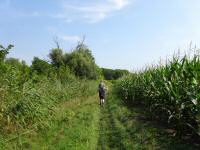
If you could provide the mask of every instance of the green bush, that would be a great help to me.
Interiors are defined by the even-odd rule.
[[[3,46],[0,46],[0,55],[1,59],[0,64],[0,101],[1,99],[0,108],[0,130],[5,133],[8,129],[11,130],[21,127],[22,128],[31,128],[40,129],[45,127],[44,118],[48,118],[48,116],[54,113],[52,108],[61,102],[69,100],[75,97],[82,97],[94,94],[96,93],[97,89],[96,90],[97,85],[96,81],[85,79],[87,80],[83,80],[76,78],[69,66],[65,64],[59,62],[61,57],[63,60],[63,56],[58,55],[63,53],[60,49],[57,54],[57,50],[52,50],[52,62],[51,64],[45,61],[35,57],[30,67],[26,65],[24,61],[20,61],[14,58],[5,58],[9,51],[12,46],[8,46],[8,48],[4,48]],[[81,67],[79,71],[83,71]]]
[[[109,80],[116,80],[123,77],[124,76],[126,76],[130,74],[131,73],[127,70],[115,69],[114,71],[113,69],[101,68],[104,79]]]

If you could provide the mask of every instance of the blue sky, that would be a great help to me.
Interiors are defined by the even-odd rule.
[[[10,43],[16,45],[10,53],[8,57],[16,57],[25,60],[29,65],[34,56],[48,60],[47,54],[49,53],[50,49],[55,47],[54,38],[57,37],[61,47],[67,52],[71,51],[78,41],[85,35],[86,37],[85,43],[88,45],[96,59],[97,64],[102,67],[113,68],[122,68],[132,70],[138,69],[150,64],[158,62],[162,58],[170,57],[173,53],[179,49],[183,52],[187,50],[191,41],[195,45],[200,46],[200,0],[94,0],[24,0],[0,0],[0,44],[6,45]]]

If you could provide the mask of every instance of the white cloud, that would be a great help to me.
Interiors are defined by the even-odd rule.
[[[75,19],[79,20],[82,19],[87,22],[94,23],[101,21],[106,18],[110,16],[113,13],[119,11],[123,9],[128,5],[131,4],[130,0],[104,0],[104,2],[97,3],[93,4],[89,4],[85,5],[86,4],[78,5],[70,5],[69,3],[65,3],[64,5],[64,9],[62,13],[59,13],[55,15],[52,15],[52,17],[62,19],[66,21],[66,20],[70,20],[70,22]]]
[[[72,42],[76,42],[81,40],[82,39],[78,36],[74,35],[62,35],[64,36],[59,36],[59,38],[65,41]]]
[[[127,0],[110,0],[110,2],[113,2],[115,7],[115,8],[119,10],[123,8],[129,4],[129,1]]]
[[[76,42],[81,41],[82,38],[80,36],[76,35],[69,35],[64,33],[63,35],[62,31],[61,33],[58,28],[49,26],[50,27],[46,27],[46,30],[53,35],[54,35],[54,36],[57,40],[57,37],[59,41],[60,40],[67,42]]]

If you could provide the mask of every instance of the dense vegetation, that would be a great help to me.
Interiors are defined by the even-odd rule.
[[[42,129],[48,126],[43,120],[55,112],[52,111],[55,106],[63,101],[66,101],[74,97],[81,97],[85,96],[92,95],[96,92],[96,81],[88,79],[98,79],[98,67],[95,63],[94,58],[91,53],[91,52],[86,46],[82,44],[77,46],[73,52],[69,53],[63,53],[62,49],[52,49],[49,54],[50,62],[35,57],[32,62],[31,66],[26,65],[25,61],[20,61],[14,58],[6,58],[6,56],[9,52],[13,45],[9,45],[7,48],[0,46],[0,93],[0,129],[1,133],[11,133],[21,128],[32,128],[36,130]]]
[[[58,48],[52,49],[49,55],[51,65],[47,65],[49,64],[47,62],[36,57],[37,58],[34,58],[32,66],[33,68],[33,70],[35,70],[40,73],[45,74],[49,72],[52,72],[51,69],[52,66],[55,69],[57,69],[58,75],[68,74],[70,73],[81,79],[87,78],[88,79],[97,79],[99,75],[99,69],[97,65],[95,64],[95,60],[91,52],[86,45],[82,44],[80,44],[70,53],[64,53],[62,49]]]
[[[199,135],[198,132],[199,125],[198,124],[198,118],[200,110],[199,100],[200,100],[200,57],[196,54],[192,57],[185,56],[181,57],[178,56],[174,57],[164,65],[160,65],[148,68],[135,74],[122,79],[118,82],[117,87],[118,95],[121,96],[126,103],[131,106],[136,103],[143,104],[148,111],[154,119],[157,119],[162,122],[166,123],[177,131],[177,135],[180,135],[190,133],[197,136]]]
[[[117,69],[113,70],[115,69],[102,68],[102,73],[103,77],[107,80],[116,80],[123,77],[124,76],[128,75],[129,74],[131,73],[127,70]]]
[[[153,66],[137,73],[131,73],[127,70],[99,68],[96,64],[93,55],[87,46],[80,42],[71,52],[66,53],[59,47],[50,50],[49,60],[45,60],[35,57],[29,67],[26,63],[15,58],[6,58],[13,45],[6,47],[0,46],[0,127],[0,148],[5,149],[64,149],[68,148],[73,149],[177,149],[195,149],[195,145],[191,146],[187,143],[183,143],[178,136],[187,135],[194,135],[197,140],[199,139],[199,125],[200,107],[199,103],[200,97],[200,57],[196,54],[192,57],[174,57],[164,65]],[[103,79],[107,79],[106,86],[109,86],[109,92],[106,98],[106,104],[102,108],[98,106],[97,87],[97,81]],[[148,116],[152,119],[166,124],[176,132],[176,138],[167,134],[163,128],[161,129],[153,125],[148,120]],[[114,90],[111,86],[114,85]]]
[[[115,150],[119,149],[120,150],[175,150],[195,150],[200,148],[196,146],[187,141],[187,142],[180,139],[179,137],[173,136],[171,134],[172,129],[165,127],[161,126],[158,122],[155,122],[148,118],[149,112],[144,110],[140,105],[134,105],[134,107],[127,107],[125,103],[121,99],[120,97],[116,95],[115,90],[109,93],[107,98],[108,100],[104,108],[105,109],[101,109],[100,118],[100,132],[98,148],[100,150],[107,150],[111,149]]]

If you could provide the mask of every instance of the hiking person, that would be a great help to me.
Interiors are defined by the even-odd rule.
[[[106,91],[107,89],[103,81],[101,81],[98,88],[99,95],[100,101],[100,105],[103,105],[104,104]]]

